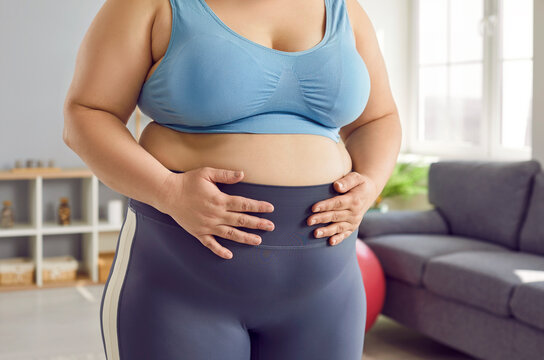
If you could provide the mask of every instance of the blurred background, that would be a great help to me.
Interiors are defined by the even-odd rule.
[[[0,134],[0,198],[4,225],[0,229],[0,359],[103,359],[98,312],[105,278],[109,272],[126,205],[126,198],[101,183],[82,161],[62,140],[63,119],[62,106],[73,74],[76,54],[85,32],[104,0],[18,0],[0,0],[0,103],[3,110]],[[403,128],[402,148],[395,171],[372,210],[378,212],[409,210],[424,211],[434,207],[428,196],[428,176],[430,163],[452,159],[484,162],[544,160],[544,0],[358,0],[372,20],[386,64],[394,97],[398,107]],[[365,359],[452,359],[471,358],[462,348],[453,349],[381,314],[365,342]],[[136,110],[127,125],[136,138],[150,119]],[[27,170],[32,167],[61,168],[60,172]],[[10,213],[15,224],[9,225]]]

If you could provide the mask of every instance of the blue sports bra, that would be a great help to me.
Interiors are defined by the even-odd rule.
[[[165,55],[148,80],[143,83],[138,99],[138,105],[141,111],[159,124],[182,132],[207,133],[294,133],[322,135],[339,142],[339,128],[357,119],[366,107],[370,91],[370,80],[366,65],[357,51],[344,0],[325,0],[326,14],[326,32],[321,41],[310,49],[294,52],[288,52],[270,48],[252,41],[235,32],[220,20],[204,0],[170,0],[172,11],[172,27],[170,39]]]

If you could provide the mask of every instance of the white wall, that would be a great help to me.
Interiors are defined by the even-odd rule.
[[[544,20],[544,0],[534,0],[535,11],[534,14],[534,66],[533,70],[534,74],[533,87],[533,115],[532,152],[532,158],[539,160],[544,167]]]
[[[81,1],[67,0],[0,0],[0,169],[5,170],[13,166],[16,159],[34,158],[46,160],[53,158],[57,166],[66,167],[85,166],[84,162],[62,142],[62,133],[64,121],[62,110],[65,97],[73,75],[77,51],[85,33],[104,0],[85,0]]]
[[[410,115],[410,106],[409,99],[411,79],[411,70],[412,66],[409,46],[412,38],[412,31],[411,14],[412,0],[358,0],[361,5],[368,15],[375,29],[382,54],[383,54],[390,82],[392,93],[398,108],[403,130],[403,135],[402,150],[404,151],[406,142],[404,139],[407,133],[408,120]]]

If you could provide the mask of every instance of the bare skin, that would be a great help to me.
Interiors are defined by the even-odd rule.
[[[242,223],[249,228],[261,228],[269,222],[243,213],[272,211],[274,206],[254,199],[229,197],[209,183],[241,181],[275,185],[311,185],[333,182],[352,171],[355,153],[371,153],[359,139],[371,136],[370,132],[354,131],[372,122],[376,125],[372,141],[385,144],[397,126],[396,107],[390,91],[385,67],[372,25],[357,0],[345,0],[358,51],[364,59],[371,77],[372,89],[366,109],[360,117],[340,130],[342,140],[339,144],[323,136],[307,134],[210,134],[180,133],[152,122],[144,130],[139,140],[135,140],[125,126],[133,112],[141,86],[155,70],[165,53],[170,36],[171,20],[170,2],[166,0],[107,0],[93,21],[81,45],[76,62],[76,70],[64,105],[65,123],[63,137],[67,145],[73,149],[105,184],[124,195],[145,202],[170,215],[207,247],[219,256],[229,259],[233,255],[213,239],[214,234],[239,242],[251,243],[252,234],[234,228]],[[261,45],[283,51],[301,51],[311,48],[321,41],[325,31],[325,9],[323,1],[303,0],[264,0],[259,2],[247,0],[206,0],[208,4],[222,21],[237,33]],[[378,158],[379,152],[373,151],[376,155],[359,155],[358,167],[379,179],[373,190],[382,187],[392,162],[393,156]],[[243,170],[243,176],[239,178],[225,170]],[[190,209],[201,209],[190,221]],[[173,174],[168,169],[191,171],[181,174]],[[372,164],[373,168],[364,169],[360,164]],[[375,194],[368,192],[370,198]]]

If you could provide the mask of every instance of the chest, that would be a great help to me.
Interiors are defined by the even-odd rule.
[[[327,127],[340,127],[354,120],[363,110],[367,102],[370,88],[369,77],[365,64],[356,50],[354,37],[347,19],[347,13],[337,5],[344,3],[338,0],[325,0],[327,15],[324,21],[324,34],[316,30],[300,32],[298,46],[305,42],[304,50],[289,52],[271,47],[286,33],[278,33],[272,42],[270,32],[262,30],[260,38],[249,39],[229,26],[202,0],[192,0],[191,3],[199,3],[199,7],[191,9],[174,8],[171,33],[165,54],[155,71],[142,87],[138,104],[142,110],[149,115],[190,126],[211,126],[224,124],[260,113],[278,112],[299,114]],[[295,46],[296,40],[281,43],[287,46]],[[316,5],[316,19],[320,13]]]
[[[237,0],[203,0],[208,8],[228,27],[245,38],[269,48],[287,52],[296,52],[311,48],[324,37],[326,29],[326,7],[324,1],[304,0],[294,2],[290,1],[259,1]],[[171,7],[167,4],[159,9],[155,18],[151,33],[152,42],[152,56],[155,62],[160,60],[164,54],[168,45],[172,23]],[[299,14],[304,14],[303,18]]]

